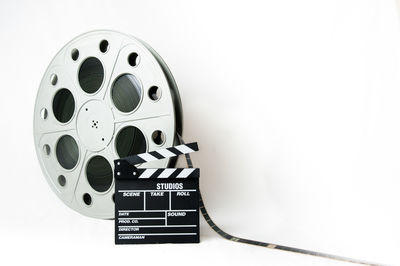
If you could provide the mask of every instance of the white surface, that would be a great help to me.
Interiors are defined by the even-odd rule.
[[[92,29],[109,28],[135,35],[149,43],[165,59],[177,81],[184,105],[186,141],[199,141],[201,151],[193,156],[195,164],[201,168],[201,186],[210,215],[227,231],[235,235],[390,264],[400,264],[400,192],[400,26],[395,1],[371,0],[284,0],[235,3],[231,1],[222,2],[112,1],[51,1],[35,2],[3,1],[0,5],[0,28],[1,38],[0,61],[2,101],[0,108],[2,127],[0,135],[3,144],[1,158],[2,179],[0,232],[1,264],[34,263],[67,265],[86,264],[109,265],[116,262],[128,264],[199,265],[211,264],[258,265],[346,265],[338,262],[233,243],[220,239],[202,222],[202,242],[198,245],[113,246],[113,222],[87,218],[67,208],[52,192],[43,177],[34,150],[32,132],[32,115],[36,92],[45,69],[56,52],[68,41],[79,34]]]

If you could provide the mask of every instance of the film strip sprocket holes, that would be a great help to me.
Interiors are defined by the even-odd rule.
[[[173,147],[136,155],[116,160],[114,169],[116,178],[115,189],[115,244],[122,244],[180,243],[199,243],[199,178],[200,172],[198,168],[166,168],[148,169],[136,168],[135,165],[156,160],[163,159],[198,151],[197,142]]]

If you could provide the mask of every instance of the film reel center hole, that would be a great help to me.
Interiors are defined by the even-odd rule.
[[[100,123],[96,120],[97,121],[93,120],[92,121],[92,128],[98,128],[98,123]]]
[[[104,69],[102,64],[99,59],[94,57],[86,58],[80,67],[78,75],[78,80],[81,87],[83,91],[87,93],[92,94],[99,90],[103,82],[104,76]]]
[[[71,51],[71,57],[73,61],[76,61],[79,57],[79,50],[75,48]]]
[[[111,187],[113,179],[113,173],[112,168],[108,160],[103,157],[98,155],[91,158],[88,163],[86,169],[86,174],[88,182],[92,188],[98,192],[105,192]]]
[[[133,126],[129,126],[122,129],[118,134],[116,138],[116,149],[118,154],[120,158],[146,152],[146,147],[147,147],[145,138],[142,132],[137,128]]]
[[[68,135],[63,135],[58,141],[56,147],[56,156],[59,163],[63,168],[69,170],[75,167],[78,161],[79,157],[79,149],[77,144],[75,140],[72,136]]]
[[[165,141],[165,135],[162,131],[158,130],[157,130],[152,133],[152,139],[154,143],[158,145],[162,145]]]
[[[116,79],[112,86],[112,99],[114,104],[119,111],[127,113],[132,111],[137,108],[139,104],[142,97],[142,88],[140,83],[134,75],[130,74],[124,74]]]
[[[63,88],[56,93],[53,99],[53,113],[55,117],[59,122],[64,123],[68,122],[72,117],[74,113],[75,107],[75,102],[74,98],[72,94],[68,89],[64,88]]]

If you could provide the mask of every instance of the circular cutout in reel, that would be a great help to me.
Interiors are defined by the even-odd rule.
[[[114,218],[114,179],[112,172],[114,165],[113,160],[124,156],[176,145],[176,133],[182,133],[182,112],[178,89],[169,70],[157,53],[145,43],[131,36],[112,31],[93,31],[77,37],[61,49],[49,65],[44,75],[38,91],[34,113],[34,136],[36,152],[43,172],[51,188],[66,205],[87,216],[107,219]],[[144,164],[140,167],[166,167],[174,165],[174,161],[168,159]]]

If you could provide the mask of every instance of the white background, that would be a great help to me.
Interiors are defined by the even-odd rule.
[[[151,45],[167,62],[179,86],[184,107],[185,141],[198,141],[201,151],[193,156],[195,165],[202,169],[201,187],[206,204],[216,223],[233,235],[389,264],[400,264],[400,30],[397,6],[395,0],[343,0],[219,1],[0,1],[0,98],[1,179],[0,188],[0,265],[20,264],[94,265],[122,263],[126,265],[256,265],[347,265],[340,262],[239,244],[220,239],[201,219],[201,244],[195,245],[114,246],[113,241],[113,222],[84,217],[68,208],[52,193],[41,172],[34,150],[32,127],[34,101],[42,75],[54,55],[69,40],[86,31],[97,29],[113,29],[137,36]]]

